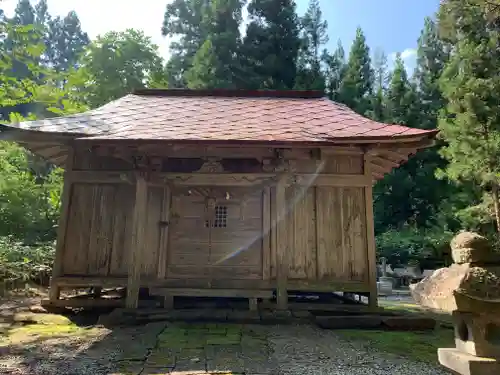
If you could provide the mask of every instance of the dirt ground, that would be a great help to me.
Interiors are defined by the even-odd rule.
[[[432,364],[415,362],[386,353],[378,352],[365,344],[342,336],[334,332],[307,325],[281,326],[248,325],[232,324],[152,323],[141,326],[111,329],[89,324],[83,319],[68,318],[60,315],[30,312],[30,307],[39,303],[40,296],[0,300],[0,374],[18,375],[31,374],[79,375],[122,374],[146,375],[173,374],[179,375],[204,374],[292,375],[313,374],[351,375],[374,374],[400,374],[439,375],[447,373]]]

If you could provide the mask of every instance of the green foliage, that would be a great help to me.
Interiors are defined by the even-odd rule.
[[[27,280],[41,273],[47,274],[53,255],[52,245],[42,245],[54,241],[59,212],[62,181],[61,170],[37,159],[35,155],[17,145],[2,140],[0,144],[0,214],[2,218],[0,225],[0,281]],[[6,48],[0,49],[0,96],[1,114],[4,121],[22,121],[26,116],[31,119],[41,116],[45,117],[49,116],[79,112],[88,108],[82,101],[80,73],[68,68],[64,73],[59,73],[43,63],[42,56],[45,50],[42,36],[44,30],[34,25],[24,25],[27,16],[32,17],[28,2],[19,2],[16,22],[0,19],[0,41]],[[22,77],[16,69],[20,66],[24,68]]]
[[[346,69],[345,53],[340,41],[338,41],[336,50],[331,55],[327,50],[323,51],[322,58],[325,67],[324,71],[326,91],[327,94],[330,99],[336,101],[341,101],[340,92]]]
[[[371,65],[370,51],[363,32],[359,27],[356,32],[356,36],[351,48],[340,88],[340,100],[350,108],[361,114],[366,114],[370,109],[370,97],[372,93],[374,76],[373,69]]]
[[[251,0],[248,6],[248,10],[250,19],[243,42],[241,59],[243,68],[247,76],[244,88],[278,89],[291,89],[295,86],[298,52],[300,47],[299,28],[299,21],[296,11],[296,5],[294,0]]]
[[[302,29],[301,40],[301,46],[297,63],[297,70],[295,86],[296,89],[302,89],[325,90],[325,78],[321,64],[321,49],[329,40],[327,32],[328,24],[322,18],[322,14],[318,0],[310,0],[309,6],[304,16],[300,20]]]
[[[241,0],[217,0],[205,9],[203,20],[205,24],[206,36],[206,40],[200,47],[193,58],[192,65],[187,71],[184,77],[188,88],[236,88],[236,82],[243,79],[239,65],[239,58],[238,53],[240,46],[240,37],[239,26],[241,22],[242,4]]]
[[[59,197],[62,184],[62,175],[60,169],[55,169],[42,182],[38,182],[30,167],[27,152],[19,146],[5,142],[0,142],[0,213],[2,220],[0,227],[0,236],[12,235],[19,240],[35,241],[40,240],[53,240],[55,236],[55,228],[57,223],[59,208]]]
[[[16,283],[20,281],[47,280],[50,274],[55,251],[54,243],[47,243],[27,245],[11,237],[8,236],[4,237],[0,237],[0,283]]]
[[[485,192],[491,192],[498,232],[500,229],[500,215],[498,187],[500,183],[500,166],[498,162],[500,155],[500,110],[498,104],[500,100],[500,52],[498,48],[500,41],[500,30],[495,18],[490,18],[485,8],[478,2],[470,2],[463,0],[449,0],[442,3],[440,11],[440,30],[449,42],[454,43],[453,52],[441,76],[440,87],[447,102],[446,106],[441,112],[439,126],[442,136],[446,143],[441,150],[441,154],[448,162],[447,166],[440,170],[440,176],[445,176],[454,181],[473,181],[483,187]]]
[[[175,0],[166,5],[162,30],[162,34],[173,39],[170,45],[170,52],[171,56],[167,64],[167,75],[168,87],[177,88],[186,86],[185,75],[188,70],[192,67],[194,57],[205,41],[204,37],[206,33],[204,29],[205,25],[204,19],[208,5],[205,0]]]
[[[438,267],[444,265],[445,255],[449,249],[449,242],[455,233],[438,227],[426,229],[408,226],[396,230],[392,229],[380,234],[376,238],[377,252],[377,256],[387,258],[388,264],[397,265],[402,265],[409,264],[415,261],[422,266],[426,265],[430,268]]]
[[[159,54],[157,46],[141,31],[130,29],[123,32],[110,32],[100,36],[88,46],[81,61],[83,75],[87,74],[88,85],[87,86],[88,96],[86,100],[91,107],[101,106],[110,101],[121,97],[136,89],[144,88],[150,78],[154,76],[158,79],[158,75],[163,71],[162,60]]]

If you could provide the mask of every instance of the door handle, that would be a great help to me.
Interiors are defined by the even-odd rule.
[[[162,227],[167,227],[169,225],[169,221],[161,221],[161,219],[158,223],[159,226]]]

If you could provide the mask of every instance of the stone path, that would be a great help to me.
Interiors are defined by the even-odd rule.
[[[149,375],[172,374],[178,375],[201,374],[289,375],[317,374],[334,375],[406,375],[441,375],[447,372],[419,363],[414,363],[383,353],[375,353],[339,337],[332,331],[323,330],[309,325],[275,325],[271,326],[257,325],[218,324],[168,323],[162,322],[133,327],[102,331],[84,339],[73,337],[68,341],[58,341],[35,342],[2,352],[0,347],[0,374],[9,374],[102,375],[106,374]]]

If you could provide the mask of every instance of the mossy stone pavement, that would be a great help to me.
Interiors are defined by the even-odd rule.
[[[267,338],[262,327],[234,324],[165,323],[163,329],[158,329],[153,345],[148,345],[148,340],[142,335],[137,336],[126,346],[114,365],[113,374],[134,375],[159,374],[177,374],[181,375],[209,373],[220,374],[270,374],[272,370],[269,366],[269,350]]]

